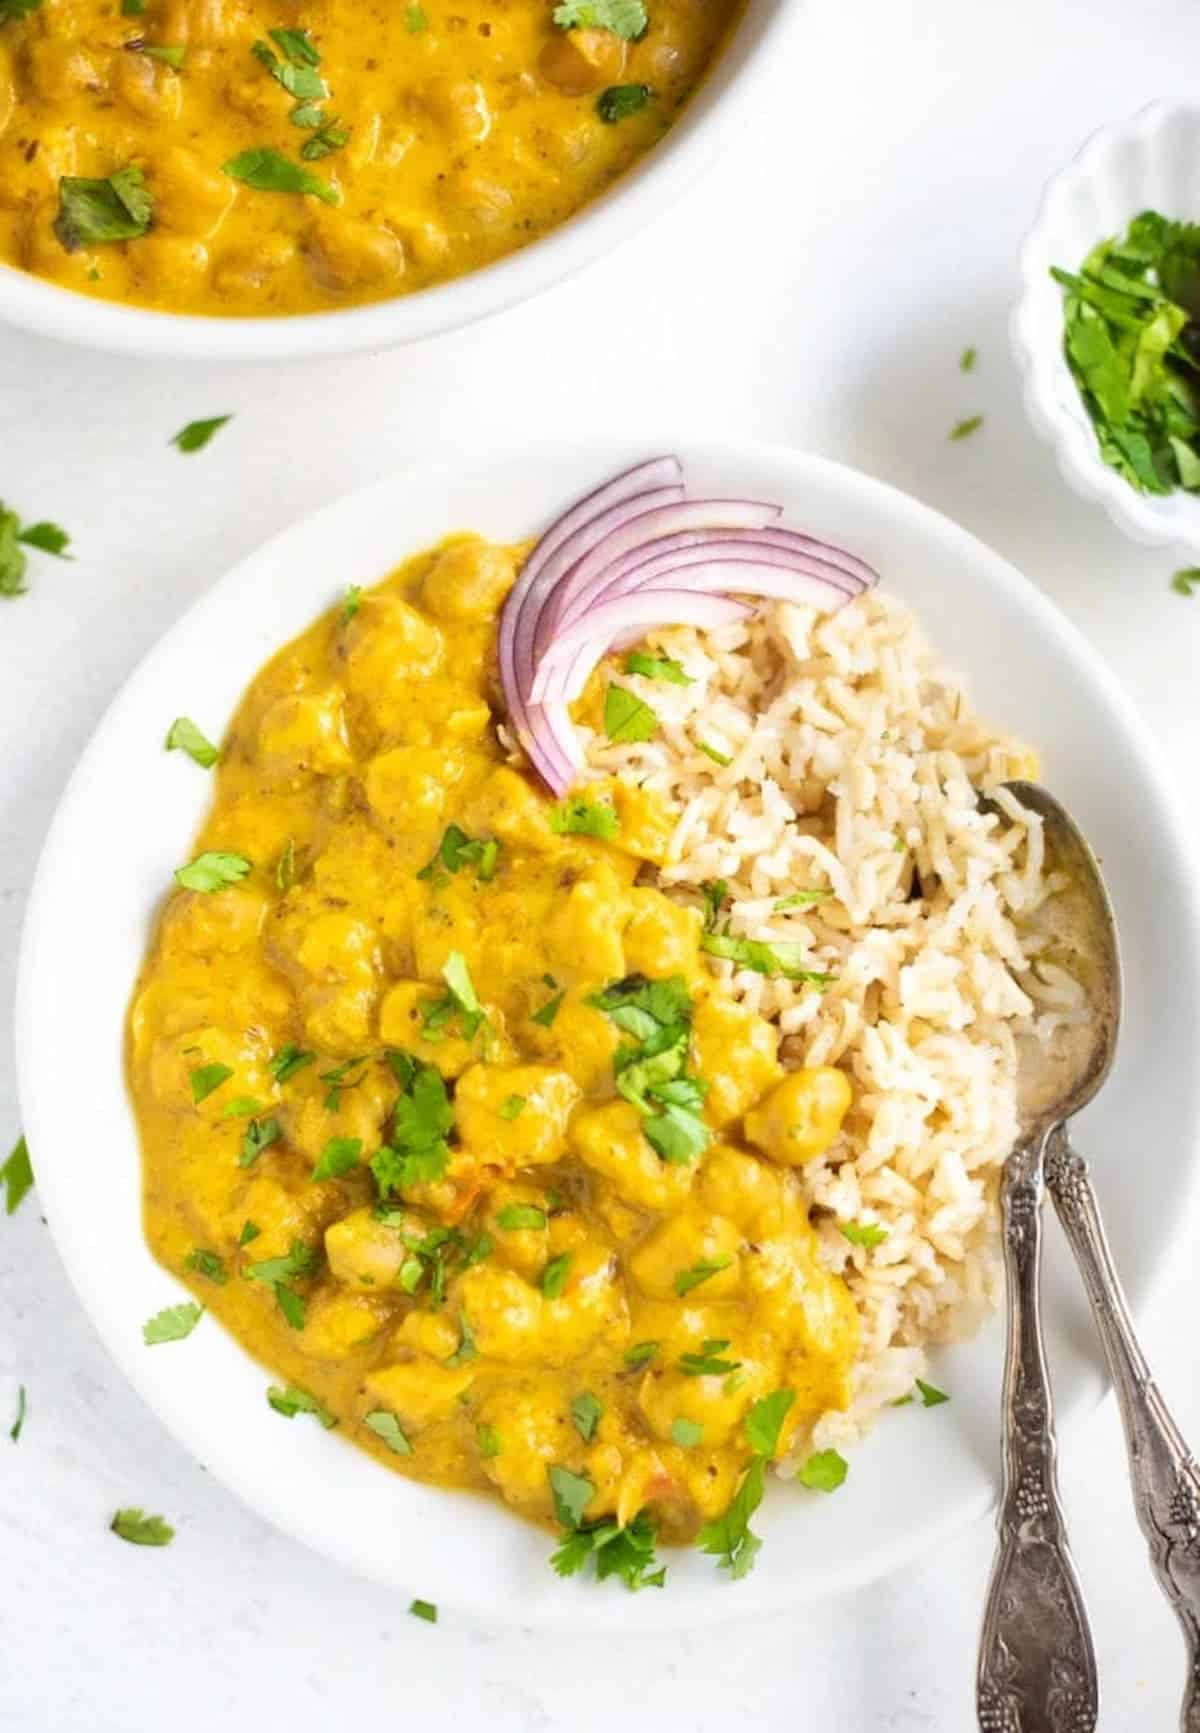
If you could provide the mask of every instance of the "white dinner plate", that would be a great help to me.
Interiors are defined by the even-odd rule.
[[[1000,1328],[940,1357],[936,1376],[953,1400],[929,1412],[914,1404],[887,1416],[852,1460],[848,1481],[833,1497],[775,1484],[755,1525],[766,1541],[752,1576],[733,1584],[709,1556],[671,1552],[666,1589],[631,1597],[617,1584],[559,1580],[549,1569],[550,1538],[485,1499],[412,1484],[304,1417],[282,1419],[264,1401],[269,1375],[209,1317],[184,1344],[151,1351],[142,1345],[142,1321],[182,1293],[142,1239],[139,1143],[122,1073],[124,1014],[154,915],[204,813],[212,781],[162,742],[171,719],[185,712],[218,737],[262,662],[347,590],[379,580],[404,557],[454,530],[473,529],[500,541],[526,537],[599,480],[663,448],[679,451],[693,490],[777,500],[796,526],[850,548],[880,568],[885,586],[914,606],[946,660],[969,675],[980,712],[1041,748],[1045,778],[1079,818],[1102,858],[1120,922],[1128,981],[1121,1054],[1108,1088],[1079,1123],[1078,1144],[1092,1158],[1117,1257],[1136,1310],[1185,1214],[1196,1168],[1200,1090],[1192,1043],[1200,1018],[1200,902],[1151,737],[1094,650],[1027,580],[968,534],[910,498],[852,471],[816,458],[744,442],[561,440],[534,448],[463,457],[397,475],[338,502],[286,531],[227,574],[165,637],[123,688],[82,757],[50,829],[29,906],[20,965],[17,1016],[20,1093],[42,1203],[62,1257],[90,1316],[122,1369],[179,1440],[244,1499],[290,1535],[409,1596],[547,1627],[695,1626],[833,1594],[889,1572],[989,1508],[997,1486]],[[1048,1337],[1061,1420],[1068,1422],[1095,1402],[1103,1386],[1086,1314],[1063,1245],[1052,1237],[1046,1283]]]

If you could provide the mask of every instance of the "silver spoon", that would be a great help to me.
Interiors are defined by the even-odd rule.
[[[1004,1489],[999,1524],[1001,1545],[990,1588],[979,1661],[976,1702],[983,1733],[1092,1733],[1099,1708],[1095,1661],[1079,1586],[1070,1560],[1055,1482],[1053,1418],[1037,1305],[1042,1181],[1051,1193],[1092,1303],[1125,1428],[1135,1505],[1159,1580],[1181,1623],[1189,1655],[1181,1725],[1185,1733],[1200,1733],[1200,1472],[1160,1396],[1141,1351],[1108,1246],[1086,1164],[1070,1146],[1065,1122],[1096,1094],[1111,1070],[1120,1018],[1121,968],[1115,921],[1097,862],[1074,822],[1055,799],[1035,784],[1010,783],[1020,803],[1043,817],[1048,859],[1069,876],[1070,888],[1046,906],[1054,919],[1053,939],[1070,949],[1075,972],[1083,971],[1093,1016],[1052,1060],[1040,1049],[1022,1055],[1020,1087],[1022,1138],[1007,1165],[1002,1186],[1005,1253],[1009,1279],[1010,1335],[1006,1371]]]

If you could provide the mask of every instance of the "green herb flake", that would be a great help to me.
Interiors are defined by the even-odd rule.
[[[747,1440],[757,1455],[770,1460],[777,1454],[783,1424],[795,1400],[795,1390],[780,1389],[756,1401],[748,1411],[744,1423]]]
[[[1200,582],[1200,567],[1193,567],[1177,570],[1171,579],[1170,586],[1174,592],[1188,598],[1196,593]]]
[[[699,751],[715,763],[724,768],[731,766],[733,762],[733,757],[723,753],[707,742],[696,742]]]
[[[831,899],[835,893],[829,889],[811,889],[793,893],[775,902],[773,906],[775,912],[785,912],[798,908],[807,907]]]
[[[661,1344],[656,1341],[645,1341],[629,1347],[623,1354],[623,1359],[626,1366],[631,1369],[640,1369],[652,1361],[659,1351]]]
[[[299,1049],[295,1044],[289,1043],[273,1055],[267,1068],[279,1084],[284,1084],[316,1058],[312,1051]]]
[[[142,17],[145,12],[145,0],[121,0],[120,12],[123,17]]]
[[[29,1152],[25,1137],[20,1135],[6,1161],[0,1167],[0,1181],[5,1191],[5,1215],[12,1216],[34,1184],[34,1179]]]
[[[453,1122],[453,1113],[443,1078],[435,1067],[428,1066],[402,1052],[388,1051],[387,1058],[403,1090],[393,1109],[391,1143],[378,1150],[369,1163],[382,1201],[408,1187],[441,1179],[449,1166],[450,1154],[446,1139]]]
[[[139,238],[148,232],[152,221],[153,202],[140,167],[130,164],[105,179],[92,179],[64,176],[59,181],[59,210],[53,226],[56,237],[67,252],[74,252],[86,247]]]
[[[765,1486],[765,1464],[763,1456],[756,1456],[740,1482],[737,1492],[724,1514],[701,1528],[697,1542],[702,1551],[719,1559],[719,1568],[728,1570],[733,1580],[741,1580],[751,1571],[762,1542],[750,1529],[750,1521],[761,1503]]]
[[[643,83],[633,83],[609,87],[600,93],[596,102],[596,110],[600,118],[605,124],[614,125],[643,111],[648,105],[652,96],[651,87]]]
[[[237,1164],[242,1168],[251,1167],[264,1150],[280,1139],[281,1133],[279,1122],[274,1116],[262,1120],[251,1118],[243,1137]]]
[[[139,37],[124,44],[126,50],[160,62],[177,72],[183,67],[187,51],[185,45],[175,44],[167,45],[150,43]]]
[[[443,873],[454,875],[470,864],[476,866],[476,882],[487,883],[494,877],[500,846],[498,839],[472,839],[459,826],[451,824],[445,831],[438,849],[430,861],[416,875],[421,881],[445,882],[438,877]]]
[[[335,187],[313,175],[272,148],[260,147],[243,151],[222,165],[222,171],[234,179],[257,190],[312,195],[328,205],[335,206],[341,204],[341,194]]]
[[[219,759],[219,749],[211,743],[190,718],[180,717],[172,723],[165,740],[165,750],[182,750],[203,768],[211,768]]]
[[[472,1327],[466,1313],[460,1309],[459,1314],[460,1338],[458,1348],[444,1363],[449,1367],[458,1367],[478,1357],[478,1347]]]
[[[359,611],[363,594],[362,587],[358,585],[352,585],[348,588],[341,611],[341,619],[343,623],[349,623]]]
[[[499,1108],[499,1114],[502,1119],[510,1122],[519,1117],[527,1104],[526,1098],[517,1094],[513,1094],[508,1096]]]
[[[405,1434],[394,1414],[386,1410],[379,1410],[366,1414],[364,1424],[377,1435],[394,1454],[407,1455],[412,1454],[413,1446]]]
[[[949,1402],[950,1398],[948,1394],[919,1378],[915,1380],[917,1390],[921,1397],[922,1405],[926,1408],[934,1407]]]
[[[959,362],[960,372],[967,373],[974,371],[977,361],[977,349],[973,346],[969,346],[962,351]]]
[[[263,1104],[254,1097],[246,1096],[235,1096],[222,1109],[221,1118],[226,1119],[259,1115],[263,1110]]]
[[[18,1389],[16,1412],[14,1420],[9,1432],[10,1440],[15,1443],[19,1441],[27,1413],[27,1399],[26,1388],[22,1383]]]
[[[570,1407],[573,1423],[582,1440],[586,1443],[592,1442],[598,1423],[604,1412],[604,1407],[591,1391],[585,1391],[572,1400]]]
[[[829,1449],[811,1454],[800,1470],[797,1477],[802,1485],[810,1489],[831,1493],[842,1485],[848,1475],[848,1464],[837,1450]]]
[[[984,425],[984,417],[978,414],[959,421],[953,426],[948,436],[950,440],[955,442],[963,440],[971,436]]]
[[[170,441],[181,453],[190,454],[204,449],[218,431],[232,419],[231,413],[220,416],[193,421],[184,426]]]
[[[502,1442],[499,1432],[493,1426],[481,1424],[476,1428],[476,1442],[479,1455],[484,1460],[490,1460],[500,1455],[502,1450]]]
[[[611,805],[603,803],[590,803],[581,797],[574,797],[551,808],[548,816],[550,828],[557,835],[585,835],[611,841],[619,832],[619,817]]]
[[[643,36],[649,26],[644,0],[563,0],[554,8],[553,21],[560,29],[567,30],[574,28],[606,29],[626,40],[635,40]]]
[[[189,1070],[189,1075],[193,1104],[201,1103],[233,1075],[233,1068],[220,1063],[212,1063]]]
[[[725,1254],[715,1259],[700,1262],[688,1269],[677,1273],[673,1284],[676,1294],[682,1297],[730,1266],[733,1262],[732,1255]]]
[[[200,893],[212,893],[244,879],[251,869],[251,862],[238,854],[219,851],[206,851],[175,872],[175,878],[182,887]]]
[[[651,707],[626,688],[610,683],[607,689],[604,707],[604,727],[609,740],[615,743],[643,743],[652,739],[658,731],[659,724],[658,717]]]
[[[424,9],[420,4],[409,4],[405,10],[405,23],[407,31],[411,34],[421,34],[428,29],[428,19]]]
[[[336,1417],[331,1413],[309,1392],[298,1386],[290,1384],[284,1387],[270,1386],[266,1393],[269,1406],[276,1412],[288,1418],[293,1418],[299,1414],[312,1414],[324,1429],[331,1429],[337,1425]]]
[[[69,534],[58,525],[48,521],[40,521],[21,528],[17,538],[20,543],[59,558],[69,560],[73,557],[65,552],[71,541]]]
[[[688,675],[678,661],[670,658],[656,657],[640,652],[631,652],[626,658],[623,669],[626,673],[639,675],[645,678],[683,686],[694,684],[694,679]]]
[[[826,987],[837,978],[831,974],[806,967],[806,947],[797,941],[764,941],[732,936],[728,933],[707,932],[701,935],[701,948],[709,954],[768,977],[782,976],[790,980]]]
[[[261,1228],[252,1220],[247,1218],[244,1222],[238,1238],[238,1247],[244,1247],[251,1243],[261,1235]]]
[[[224,1285],[228,1280],[228,1272],[221,1256],[214,1251],[202,1248],[194,1248],[185,1261],[185,1268],[201,1276],[217,1285]]]
[[[327,1141],[313,1169],[311,1177],[314,1182],[337,1178],[359,1167],[361,1162],[362,1139],[352,1137],[333,1137]]]
[[[595,1492],[595,1484],[585,1475],[575,1473],[558,1465],[551,1465],[548,1470],[548,1474],[556,1518],[565,1527],[573,1530],[580,1528],[583,1520],[583,1513]]]
[[[564,1253],[549,1261],[545,1267],[541,1280],[541,1291],[547,1299],[554,1300],[561,1296],[565,1288],[571,1257],[569,1253]]]
[[[653,1568],[657,1563],[655,1553],[656,1531],[649,1513],[643,1509],[626,1527],[606,1519],[569,1528],[562,1542],[551,1558],[552,1568],[563,1577],[579,1574],[591,1561],[598,1581],[615,1576],[632,1592],[649,1587],[663,1587],[666,1574],[665,1567]]]
[[[564,990],[559,992],[538,1010],[531,1014],[531,1021],[541,1026],[548,1028],[552,1027],[566,996]]]
[[[162,1310],[143,1325],[143,1340],[146,1345],[157,1345],[182,1340],[189,1336],[195,1328],[203,1314],[203,1308],[194,1302],[185,1302]]]
[[[677,1445],[685,1449],[697,1447],[703,1440],[703,1424],[679,1415],[673,1421],[671,1427],[671,1439]]]
[[[111,1531],[124,1541],[134,1545],[157,1547],[166,1546],[174,1538],[175,1530],[159,1515],[148,1515],[139,1507],[129,1507],[118,1510],[114,1515],[109,1526]]]
[[[729,1339],[704,1339],[700,1351],[683,1353],[679,1361],[679,1368],[686,1376],[721,1376],[736,1372],[741,1365],[739,1361],[726,1359],[722,1357],[730,1345]]]
[[[538,1207],[529,1205],[511,1204],[500,1209],[496,1216],[497,1225],[505,1231],[534,1230],[546,1229],[548,1219],[546,1213]]]
[[[415,1599],[411,1602],[408,1610],[411,1615],[424,1621],[433,1624],[438,1623],[438,1609],[435,1603],[421,1599]]]
[[[867,1249],[873,1249],[886,1240],[888,1236],[888,1229],[880,1224],[874,1223],[841,1222],[837,1224],[840,1232],[849,1243]]]

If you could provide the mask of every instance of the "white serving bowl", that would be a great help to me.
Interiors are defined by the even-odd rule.
[[[1053,446],[1062,476],[1080,496],[1101,503],[1114,523],[1133,540],[1151,546],[1176,545],[1192,554],[1200,552],[1200,496],[1179,490],[1167,496],[1142,495],[1102,460],[1092,424],[1063,353],[1063,292],[1050,275],[1051,265],[1076,272],[1089,251],[1102,239],[1124,231],[1129,221],[1143,210],[1154,209],[1171,218],[1200,222],[1200,107],[1169,106],[1155,102],[1127,122],[1098,131],[1046,189],[1036,223],[1026,239],[1020,255],[1021,293],[1013,315],[1011,333],[1028,415],[1036,431]]]
[[[696,1551],[671,1556],[667,1589],[633,1598],[617,1585],[560,1581],[549,1569],[550,1538],[487,1500],[410,1483],[307,1419],[283,1420],[263,1399],[269,1376],[210,1318],[183,1345],[145,1349],[142,1321],[183,1294],[142,1238],[139,1143],[122,1073],[125,1009],[156,910],[210,800],[211,780],[161,743],[171,718],[185,711],[218,738],[259,665],[354,583],[371,584],[410,552],[464,527],[507,541],[527,536],[599,480],[661,450],[677,449],[696,492],[778,500],[795,524],[853,549],[882,569],[885,585],[919,609],[950,664],[969,672],[982,713],[1044,748],[1046,779],[1072,808],[1103,858],[1122,929],[1129,987],[1122,1047],[1113,1079],[1080,1124],[1079,1145],[1092,1157],[1119,1261],[1136,1308],[1169,1241],[1192,1227],[1187,1212],[1200,1128],[1200,1077],[1192,1049],[1200,1015],[1200,906],[1196,882],[1149,735],[1094,650],[1028,581],[971,536],[912,499],[846,468],[782,449],[745,443],[566,439],[516,453],[495,451],[401,472],[288,529],[226,576],[171,630],[126,684],[85,750],[53,822],[30,898],[19,969],[17,1029],[20,1096],[43,1208],[66,1266],[97,1330],[146,1401],[201,1462],[283,1530],[399,1592],[532,1625],[645,1628],[727,1620],[846,1590],[895,1568],[991,1506],[997,1475],[1000,1329],[941,1357],[935,1377],[954,1399],[931,1413],[915,1405],[888,1415],[852,1460],[848,1483],[831,1498],[776,1484],[756,1525],[766,1540],[754,1573],[736,1585]],[[1062,1246],[1054,1244],[1045,1271],[1048,1334],[1062,1420],[1078,1417],[1103,1389],[1083,1300]]]
[[[0,321],[51,337],[113,352],[190,359],[303,359],[386,349],[456,329],[534,296],[611,251],[662,214],[717,155],[724,141],[738,136],[763,100],[765,86],[789,64],[788,33],[799,26],[803,9],[797,0],[749,0],[746,14],[698,92],[660,144],[601,195],[565,223],[497,263],[446,283],[371,305],[291,317],[231,318],[166,313],[104,301],[74,292],[0,262]]]

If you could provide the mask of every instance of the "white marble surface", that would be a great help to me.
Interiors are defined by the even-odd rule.
[[[469,432],[506,444],[537,431],[663,425],[738,430],[809,447],[869,468],[951,513],[1021,565],[1069,611],[1108,658],[1154,728],[1182,795],[1194,805],[1200,746],[1200,606],[1168,591],[1173,560],[1125,545],[1099,512],[1068,496],[1022,420],[1005,332],[1015,250],[1043,182],[1093,127],[1159,96],[1192,96],[1200,46],[1197,0],[806,0],[812,23],[788,100],[773,108],[662,227],[551,297],[462,336],[386,357],[280,370],[137,365],[0,332],[0,493],[28,517],[57,516],[76,536],[77,563],[32,562],[32,590],[0,618],[0,975],[6,1019],[22,908],[49,815],[78,749],[134,660],[218,572],[301,511]],[[752,1627],[738,1622],[735,1590],[727,1630],[665,1639],[638,1635],[635,1600],[627,1639],[553,1638],[444,1615],[436,1630],[413,1620],[390,1598],[283,1540],[204,1476],[124,1385],[91,1334],[31,1199],[0,1230],[0,1416],[27,1384],[30,1416],[16,1449],[0,1430],[0,1728],[28,1733],[226,1733],[268,1725],[308,1733],[332,1724],[487,1727],[494,1733],[606,1728],[916,1730],[958,1733],[970,1724],[974,1642],[992,1537],[981,1524],[911,1572],[844,1601]],[[1062,1477],[1101,1655],[1107,1733],[1173,1728],[1182,1670],[1178,1636],[1149,1575],[1127,1498],[1117,1422],[1111,1404],[1067,1441]],[[1181,1420],[1200,1438],[1192,1259],[1179,1258],[1140,1321]],[[112,1509],[127,1502],[165,1512],[179,1527],[175,1545],[159,1553],[121,1546],[104,1531]],[[204,455],[184,460],[165,443],[186,419],[231,411],[237,417]],[[19,1123],[10,1061],[0,1059],[0,1133],[6,1145]],[[948,445],[948,426],[975,411],[988,419],[974,440]],[[980,351],[979,371],[963,378],[956,359],[969,342]],[[1153,1208],[1152,1150],[1129,1151],[1147,1170],[1147,1208]]]

